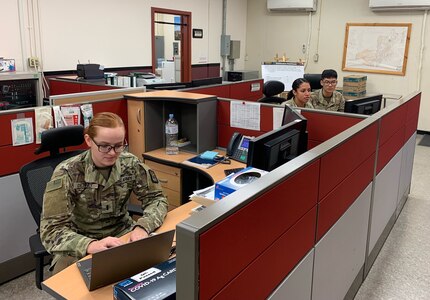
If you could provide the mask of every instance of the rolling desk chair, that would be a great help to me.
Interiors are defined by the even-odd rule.
[[[59,152],[61,148],[80,145],[84,142],[84,127],[79,125],[51,129],[43,132],[41,138],[41,146],[33,153],[38,154],[49,151],[50,155],[33,161],[23,166],[19,172],[21,183],[28,206],[33,217],[37,225],[37,232],[29,238],[30,249],[36,260],[36,285],[40,290],[43,279],[43,269],[45,257],[50,256],[41,242],[39,233],[40,219],[42,210],[43,198],[46,185],[50,180],[55,167],[64,160],[81,153],[84,150],[68,151]],[[129,204],[128,209],[130,214],[142,215],[142,209],[137,205],[133,205]]]
[[[278,96],[276,96],[284,92],[285,86],[283,82],[279,81],[272,80],[264,83],[263,90],[264,97],[258,100],[258,102],[269,103],[280,104],[285,101],[286,101],[286,99]]]
[[[321,81],[321,74],[304,74],[304,79],[308,80],[310,84],[311,88],[312,91],[317,90],[322,88]]]
[[[49,254],[44,247],[41,242],[39,233],[40,219],[42,208],[43,197],[46,185],[50,180],[55,167],[62,161],[83,151],[81,150],[64,152],[60,153],[60,148],[71,146],[80,145],[84,142],[83,131],[83,127],[79,125],[75,126],[69,126],[52,129],[43,132],[41,138],[41,143],[40,147],[36,149],[34,153],[38,154],[49,151],[50,155],[33,161],[25,165],[20,169],[19,173],[24,194],[31,213],[37,225],[37,233],[29,237],[30,249],[36,260],[36,285],[40,290],[43,279],[43,272],[44,260]]]

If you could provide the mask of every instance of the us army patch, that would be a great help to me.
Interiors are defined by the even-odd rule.
[[[53,191],[59,189],[63,186],[62,179],[63,178],[59,178],[48,182],[46,187],[46,191],[48,192]]]
[[[159,182],[157,177],[154,171],[152,170],[148,170],[149,173],[152,181],[153,183],[157,183]]]

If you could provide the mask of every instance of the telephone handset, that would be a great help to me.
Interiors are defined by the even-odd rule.
[[[240,162],[245,163],[247,162],[247,158],[249,145],[249,141],[254,137],[246,136],[245,136],[238,132],[234,132],[228,144],[226,153],[228,157],[229,157]]]

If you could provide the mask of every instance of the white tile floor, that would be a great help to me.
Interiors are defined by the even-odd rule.
[[[430,299],[430,187],[430,147],[417,145],[415,155],[411,191],[409,198],[368,275],[357,294],[354,300],[400,300],[419,299],[426,300]],[[19,278],[0,286],[0,299],[20,300],[25,299],[37,300],[52,299],[48,294],[36,288],[34,282],[34,271]],[[417,144],[422,139],[423,135],[418,135]]]

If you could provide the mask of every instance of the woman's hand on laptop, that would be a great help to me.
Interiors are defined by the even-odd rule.
[[[149,236],[145,229],[141,228],[143,227],[136,226],[131,232],[130,237],[130,242],[138,240],[145,238]]]
[[[90,254],[98,252],[114,247],[124,244],[124,243],[120,238],[112,237],[111,238],[110,236],[103,239],[97,241],[93,241],[88,245],[87,249],[87,253]]]

